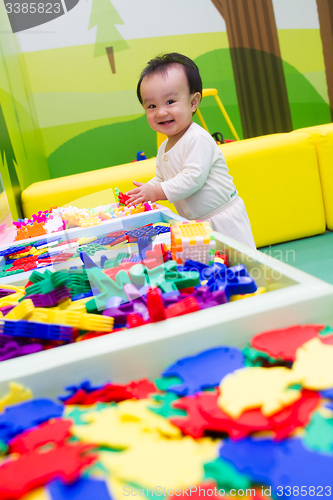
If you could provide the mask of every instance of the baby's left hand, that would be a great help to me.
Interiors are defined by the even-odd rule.
[[[126,203],[126,205],[131,206],[135,205],[139,203],[144,203],[149,201],[154,202],[158,200],[156,193],[156,186],[147,183],[147,184],[139,182],[133,181],[133,184],[138,187],[126,193],[130,198]]]

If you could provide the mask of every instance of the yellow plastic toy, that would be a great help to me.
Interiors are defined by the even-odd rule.
[[[233,135],[235,140],[239,141],[240,139],[231,121],[229,116],[226,111],[218,95],[218,91],[214,87],[209,89],[203,89],[202,94],[202,98],[210,96],[214,97],[215,100],[219,108]],[[207,126],[202,114],[198,108],[196,112],[202,126],[208,133],[210,133]],[[162,143],[168,137],[161,133],[157,132],[157,147],[159,148]]]
[[[6,315],[6,319],[17,320],[26,320],[31,317],[35,308],[33,303],[31,299],[24,299],[20,304],[15,307]]]
[[[9,392],[4,396],[0,400],[0,412],[7,406],[15,404],[33,398],[33,394],[31,390],[27,388],[22,385],[15,382],[9,382]]]
[[[264,287],[258,287],[257,291],[253,293],[245,294],[232,295],[229,300],[230,302],[238,300],[246,299],[247,298],[265,293],[266,293],[266,288]]]
[[[324,344],[317,338],[313,338],[297,349],[296,353],[296,357],[291,371],[294,379],[294,383],[301,383],[305,388],[313,390],[323,390],[333,387],[333,345],[328,345]]]
[[[39,322],[50,323],[69,326],[80,329],[90,331],[111,332],[113,328],[114,319],[110,317],[86,313],[82,314],[80,310],[64,310],[45,308],[35,308],[30,318],[30,321]]]
[[[290,370],[284,367],[274,367],[270,368],[254,367],[247,367],[249,368],[240,369],[228,375],[221,381],[220,388],[220,395],[218,399],[218,406],[226,413],[235,418],[237,418],[246,410],[257,408],[261,408],[263,414],[268,416],[276,412],[300,398],[301,394],[299,390],[287,388],[294,381]]]

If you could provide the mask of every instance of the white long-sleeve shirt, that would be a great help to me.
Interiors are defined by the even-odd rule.
[[[193,122],[187,131],[171,149],[165,153],[167,140],[162,143],[158,151],[156,162],[156,176],[148,182],[154,185],[160,184],[168,200],[174,204],[179,214],[188,219],[200,219],[217,210],[238,196],[233,180],[229,174],[225,159],[220,149],[207,131]]]

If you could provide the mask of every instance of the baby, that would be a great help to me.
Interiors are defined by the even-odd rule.
[[[151,60],[142,72],[137,87],[138,98],[145,110],[149,125],[154,131],[163,133],[168,137],[159,148],[156,161],[156,176],[145,184],[133,181],[136,188],[127,193],[130,197],[127,204],[131,206],[142,202],[164,200],[174,203],[179,214],[188,219],[207,220],[213,229],[256,249],[251,229],[250,223],[243,200],[239,197],[232,178],[229,174],[224,156],[214,140],[206,130],[191,120],[198,107],[202,96],[202,83],[198,68],[192,60],[185,56],[177,53],[169,53]]]

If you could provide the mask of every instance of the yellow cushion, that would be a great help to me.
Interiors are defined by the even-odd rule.
[[[222,145],[220,147],[224,154],[231,174],[240,195],[244,200],[250,220],[255,241],[258,247],[314,235],[325,232],[325,216],[315,146],[309,133],[299,133],[297,134],[275,134]]]
[[[314,142],[316,149],[323,194],[327,228],[333,231],[333,123],[316,126],[296,130],[292,133],[302,133],[306,132],[310,133]]]
[[[92,171],[40,182],[32,184],[22,192],[22,207],[25,217],[29,217],[40,210],[45,210],[52,206],[62,206],[68,204],[81,207],[80,199],[93,193],[98,193],[93,203],[92,198],[89,196],[88,206],[92,207],[115,202],[115,199],[107,188],[113,188],[117,187],[124,193],[134,188],[132,181],[146,182],[155,176],[155,166],[156,158]],[[174,206],[167,201],[159,203],[166,206],[175,212]]]

